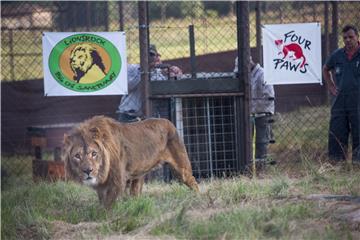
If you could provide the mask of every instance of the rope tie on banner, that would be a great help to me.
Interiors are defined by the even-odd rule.
[[[148,25],[142,24],[143,25],[129,26],[125,28],[127,30],[138,29],[142,28],[141,29],[147,28],[152,29],[181,29],[186,28],[187,30],[188,26],[168,26],[154,25],[150,25],[152,24]],[[117,30],[120,31],[120,29]]]

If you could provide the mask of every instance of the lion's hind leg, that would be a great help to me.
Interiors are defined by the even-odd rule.
[[[170,157],[168,161],[167,161],[170,165],[174,171],[176,176],[185,184],[190,188],[197,192],[199,192],[199,188],[197,183],[195,179],[192,174],[192,169],[191,164],[186,151],[184,144],[178,139],[173,139],[172,141],[168,143],[168,149]]]

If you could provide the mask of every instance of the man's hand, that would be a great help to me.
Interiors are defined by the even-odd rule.
[[[339,93],[338,92],[337,88],[333,80],[331,72],[331,68],[330,70],[326,65],[324,65],[323,70],[323,76],[328,85],[329,92],[333,95],[335,96]]]
[[[335,85],[334,84],[330,84],[328,85],[329,91],[330,93],[335,96],[338,94],[338,91]]]
[[[179,67],[175,66],[171,66],[169,69],[170,73],[170,77],[179,77],[183,74],[182,71]]]

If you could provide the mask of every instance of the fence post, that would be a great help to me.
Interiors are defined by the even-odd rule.
[[[324,46],[323,59],[322,57],[323,63],[325,63],[326,59],[329,54],[329,3],[330,2],[326,1],[324,3]],[[329,98],[330,100],[330,94],[328,90],[328,85],[326,82],[324,85],[324,92],[325,90],[324,97],[324,104]]]
[[[262,46],[261,48],[262,43],[261,20],[261,3],[262,2],[258,1],[256,3],[256,38],[257,58],[259,59],[257,59],[260,64],[263,65],[262,50]]]
[[[329,53],[329,2],[325,1],[324,4],[324,55],[323,53],[324,58],[323,59],[325,60]]]
[[[34,155],[36,160],[41,160],[42,158],[42,148],[39,146],[35,146],[34,151]]]
[[[195,44],[195,40],[194,25],[189,25],[189,34],[190,52],[190,59],[191,71],[191,75],[193,79],[196,79],[196,61]]]
[[[124,31],[124,23],[123,8],[123,2],[121,1],[118,2],[119,10],[119,17],[120,31]]]
[[[11,80],[14,81],[15,81],[15,72],[14,67],[15,69],[14,58],[14,53],[13,36],[13,31],[11,28],[9,31],[9,45],[10,49],[8,50],[10,50],[9,54],[10,60],[10,68]]]
[[[104,10],[105,12],[104,11],[105,19],[105,24],[104,22],[105,27],[105,31],[108,32],[109,30],[109,2],[107,1],[102,4],[105,4]]]
[[[55,147],[54,152],[54,161],[61,161],[61,148],[59,147]]]
[[[86,31],[90,31],[91,23],[91,14],[92,16],[91,12],[92,14],[91,9],[91,4],[93,3],[87,2],[86,3]]]
[[[140,56],[141,81],[143,85],[144,107],[144,115],[149,118],[150,114],[150,110],[149,93],[149,60],[148,51],[149,47],[148,22],[148,18],[147,13],[148,15],[147,6],[148,2],[144,1],[139,1],[138,4],[139,26],[139,34]]]
[[[252,141],[250,119],[250,106],[249,102],[251,98],[250,85],[250,79],[249,64],[250,54],[249,31],[249,1],[240,1],[236,3],[237,21],[237,30],[238,52],[237,51],[239,62],[238,67],[239,73],[239,82],[240,86],[243,86],[244,96],[244,100],[240,105],[238,109],[240,110],[240,120],[239,118],[240,126],[239,130],[240,136],[239,142],[240,146],[240,157],[241,155],[240,163],[244,166],[249,163],[252,157]]]
[[[332,3],[332,42],[331,51],[333,51],[338,48],[338,18],[339,20],[338,11],[338,3],[334,1],[330,2]]]

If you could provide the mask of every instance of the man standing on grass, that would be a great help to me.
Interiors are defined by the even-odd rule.
[[[359,127],[360,129],[359,112],[360,62],[360,49],[359,34],[357,28],[352,25],[347,25],[342,29],[343,40],[346,47],[335,50],[327,60],[323,68],[323,75],[328,85],[332,98],[331,116],[330,120],[328,148],[329,158],[333,160],[339,161],[347,159],[348,138],[351,132],[352,140],[352,157],[353,163],[360,163]],[[332,71],[335,73],[335,79],[333,78]]]

